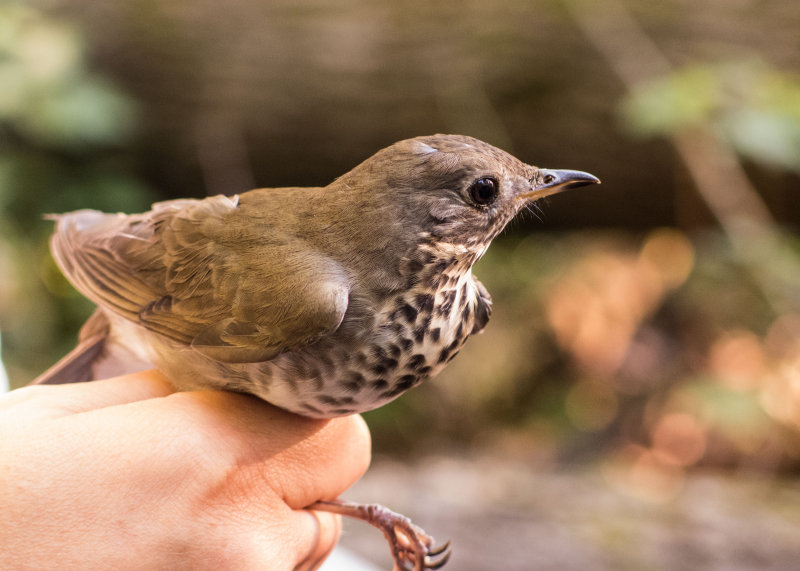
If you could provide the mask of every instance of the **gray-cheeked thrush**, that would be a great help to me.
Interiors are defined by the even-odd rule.
[[[59,216],[51,244],[54,257],[71,283],[99,307],[81,331],[79,346],[36,380],[36,384],[85,381],[157,367],[180,389],[224,389],[249,393],[299,415],[321,419],[376,409],[438,372],[453,358],[471,334],[482,332],[491,314],[491,296],[470,270],[504,226],[530,202],[566,189],[600,182],[595,176],[579,171],[543,169],[528,165],[482,141],[459,135],[435,135],[400,141],[380,151],[325,187],[258,189],[234,196],[174,200],[155,204],[149,213],[128,215],[83,210]],[[450,553],[404,517],[377,506],[335,501],[310,506],[364,519],[381,528],[391,544],[397,568],[421,570],[442,566]]]

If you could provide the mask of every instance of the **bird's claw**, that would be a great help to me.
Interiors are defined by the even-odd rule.
[[[440,546],[434,547],[434,539],[407,518],[380,505],[369,506],[377,517],[373,520],[367,520],[383,531],[389,541],[395,563],[395,571],[423,571],[441,569],[448,561],[451,553],[448,542]]]
[[[449,542],[434,548],[434,539],[408,518],[379,504],[360,504],[339,500],[318,502],[308,507],[333,512],[363,520],[380,529],[389,542],[395,564],[394,571],[424,571],[440,569],[448,562],[451,553]]]
[[[433,570],[442,568],[448,561],[451,555],[450,546],[450,541],[447,541],[442,545],[433,549],[429,549],[424,558],[424,569]]]

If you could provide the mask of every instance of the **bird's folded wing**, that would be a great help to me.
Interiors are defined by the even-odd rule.
[[[156,204],[150,213],[127,216],[84,210],[60,216],[51,244],[54,256],[69,280],[92,301],[167,338],[185,344],[214,359],[225,362],[251,362],[268,360],[282,351],[297,349],[338,327],[347,309],[349,289],[346,275],[337,263],[322,255],[293,245],[277,230],[273,232],[239,212],[236,198],[220,196],[202,200],[179,200]]]
[[[474,322],[471,334],[476,334],[482,332],[486,326],[492,314],[492,301],[491,296],[486,288],[478,279],[473,276],[473,282],[476,289],[474,313]]]

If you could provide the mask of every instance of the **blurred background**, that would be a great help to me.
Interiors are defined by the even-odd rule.
[[[479,137],[541,167],[583,169],[603,179],[603,186],[560,195],[541,205],[541,214],[519,217],[474,270],[493,294],[495,310],[491,323],[437,379],[366,417],[373,431],[376,464],[350,497],[404,509],[432,533],[454,539],[456,569],[796,568],[800,547],[800,213],[800,7],[792,0],[659,0],[548,0],[340,2],[301,0],[207,2],[2,0],[0,4],[0,328],[3,358],[12,387],[25,384],[71,348],[92,307],[63,279],[48,254],[46,213],[86,208],[128,212],[146,210],[154,200],[238,192],[255,187],[325,185],[380,148],[406,137],[445,131]],[[381,539],[357,526],[344,539],[376,562],[387,563]]]

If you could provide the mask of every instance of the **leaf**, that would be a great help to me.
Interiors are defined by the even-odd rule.
[[[692,126],[708,120],[719,99],[719,84],[713,69],[706,66],[689,66],[666,77],[660,78],[642,85],[623,101],[621,109],[622,117],[627,127],[641,135],[663,135],[670,134],[682,128]]]
[[[767,110],[745,108],[729,114],[721,120],[721,132],[723,136],[738,153],[751,159],[791,170],[800,171],[800,121],[789,116]]]
[[[80,78],[43,97],[33,101],[27,111],[25,121],[19,126],[30,135],[47,143],[72,145],[91,144],[111,144],[123,141],[130,135],[133,126],[134,108],[131,102],[105,82],[91,78]]]

